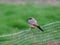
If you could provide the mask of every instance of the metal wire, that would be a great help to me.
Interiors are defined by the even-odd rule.
[[[47,24],[41,27],[46,31],[42,32],[37,29],[33,29],[32,28],[33,32],[29,29],[25,30],[15,33],[11,34],[3,35],[0,36],[0,45],[33,45],[38,44],[36,45],[40,44],[47,43],[47,41],[52,40],[56,41],[60,41],[60,35],[59,37],[60,33],[60,21],[56,21],[58,22],[52,22],[54,23]]]

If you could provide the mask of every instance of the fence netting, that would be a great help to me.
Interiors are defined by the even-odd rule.
[[[30,30],[32,29],[23,30],[19,32],[11,34],[3,35],[0,36],[0,45],[47,45],[47,42],[53,40],[51,41],[60,42],[60,21],[58,21],[56,22],[50,23],[43,26],[42,27],[44,30],[44,32],[41,31],[37,29],[34,29]]]

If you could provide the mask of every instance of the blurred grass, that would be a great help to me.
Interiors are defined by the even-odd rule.
[[[41,25],[41,26],[48,23],[56,21],[60,21],[60,6],[46,6],[32,5],[10,5],[0,4],[0,35],[5,34],[7,34],[17,32],[21,30],[29,28],[27,21],[27,20],[29,17],[33,17],[36,18],[37,22],[38,20],[39,25]]]

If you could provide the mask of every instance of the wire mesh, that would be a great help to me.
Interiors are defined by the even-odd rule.
[[[35,29],[30,30],[32,29],[29,29],[25,30],[15,33],[11,34],[3,35],[0,36],[0,45],[46,45],[46,44],[49,40],[53,40],[57,42],[60,42],[60,21],[56,21],[58,22],[52,22],[54,23],[47,24],[41,27],[44,29],[44,32],[39,31],[41,30]]]

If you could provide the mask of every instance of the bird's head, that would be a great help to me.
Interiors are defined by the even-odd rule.
[[[32,20],[33,18],[34,17],[30,17],[29,19],[28,17],[28,20]]]
[[[30,20],[34,19],[35,18],[31,17],[29,18],[27,19]]]

